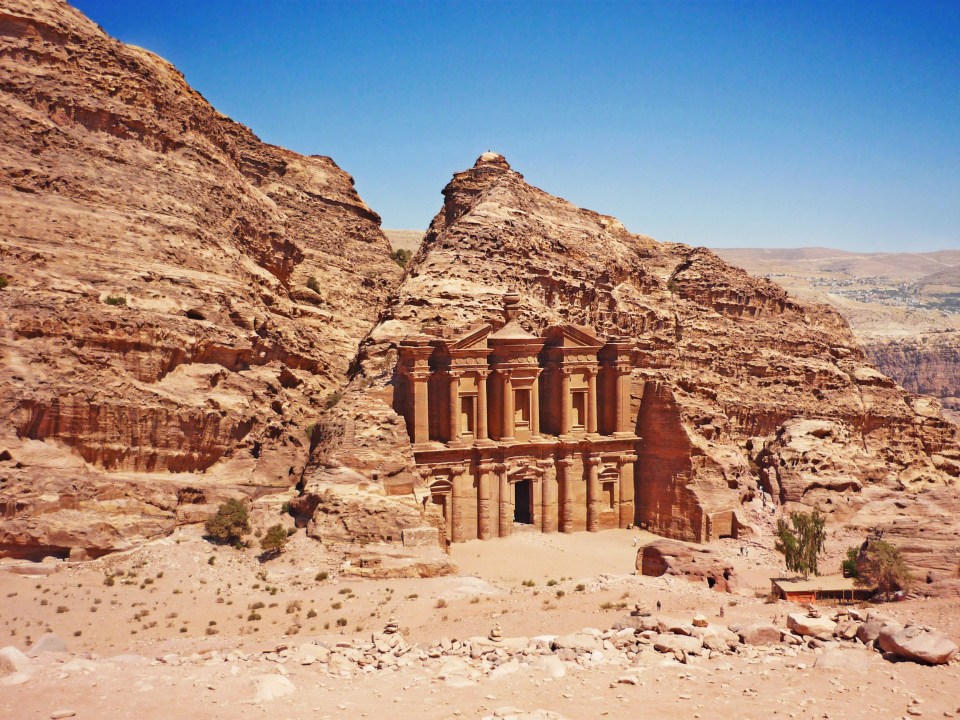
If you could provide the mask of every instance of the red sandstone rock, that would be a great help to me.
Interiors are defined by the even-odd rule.
[[[706,548],[692,547],[679,542],[668,540],[659,540],[645,546],[637,552],[637,569],[640,574],[650,576],[674,575],[683,577],[691,581],[706,583],[713,589],[723,592],[731,592],[735,589],[736,581],[735,573],[731,565],[725,562],[713,551]]]
[[[0,296],[0,554],[32,556],[82,547],[95,555],[167,532],[185,518],[179,507],[211,507],[237,489],[286,488],[298,481],[307,465],[318,406],[345,382],[348,365],[398,274],[376,216],[357,195],[351,178],[326,157],[305,157],[261,142],[246,128],[217,113],[164,59],[114,40],[76,10],[57,0],[4,0],[0,16],[0,272],[12,280]]]

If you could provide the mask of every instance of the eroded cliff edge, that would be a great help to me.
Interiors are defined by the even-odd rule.
[[[745,532],[769,532],[774,517],[745,511],[763,491],[777,508],[819,505],[834,521],[858,528],[883,527],[909,549],[913,563],[934,573],[933,580],[956,577],[960,564],[956,481],[960,468],[955,426],[945,421],[937,401],[910,395],[871,365],[840,315],[825,305],[799,303],[774,283],[752,277],[704,249],[660,242],[628,232],[618,220],[573,206],[530,185],[498,155],[489,152],[444,188],[445,200],[395,294],[391,295],[375,329],[361,346],[356,375],[333,421],[340,434],[325,453],[328,465],[354,471],[387,487],[416,482],[405,422],[390,410],[397,342],[430,326],[465,327],[481,322],[499,323],[500,297],[511,288],[522,297],[522,322],[534,333],[556,323],[574,323],[633,340],[632,411],[638,436],[637,489],[643,521],[660,534],[693,541],[709,538],[711,516],[733,511]],[[310,473],[314,486],[323,486],[328,470]]]
[[[251,495],[298,482],[308,461],[315,418],[324,402],[343,385],[358,342],[370,329],[387,292],[400,276],[376,216],[357,195],[351,178],[328,157],[306,157],[261,142],[251,131],[215,111],[170,64],[146,51],[115,41],[79,12],[57,0],[1,0],[0,13],[0,273],[10,280],[0,299],[0,553],[38,556],[80,546],[95,554],[168,531],[178,522],[198,519],[225,494],[242,490]]]

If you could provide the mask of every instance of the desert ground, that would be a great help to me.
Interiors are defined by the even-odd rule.
[[[637,551],[654,536],[631,529],[563,535],[522,532],[508,538],[453,545],[452,556],[461,569],[459,575],[424,579],[360,580],[343,568],[337,555],[298,531],[280,557],[261,563],[255,551],[210,545],[197,526],[134,550],[82,563],[49,561],[38,566],[6,561],[0,566],[0,644],[26,648],[51,631],[66,643],[66,652],[48,652],[30,660],[30,666],[1,680],[0,718],[19,719],[75,716],[79,718],[345,718],[359,717],[478,718],[542,710],[564,717],[821,718],[952,717],[960,712],[960,662],[933,667],[907,662],[892,662],[873,651],[799,646],[739,647],[738,652],[678,659],[648,647],[629,660],[609,647],[583,661],[546,661],[534,652],[490,670],[444,655],[385,669],[319,662],[326,649],[368,640],[392,620],[416,651],[488,634],[497,622],[504,638],[550,636],[614,628],[640,603],[668,625],[689,623],[699,613],[711,623],[734,626],[763,618],[783,627],[786,614],[801,609],[791,603],[768,601],[769,579],[782,573],[781,558],[759,542],[724,540],[710,545],[734,565],[741,585],[734,594],[720,593],[677,577],[646,577],[635,573]],[[882,606],[883,613],[901,622],[920,621],[960,638],[958,600],[920,598]],[[821,565],[830,573],[851,539],[833,534]]]

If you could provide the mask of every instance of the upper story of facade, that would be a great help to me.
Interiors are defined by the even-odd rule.
[[[530,333],[518,323],[519,296],[511,293],[504,296],[504,324],[497,330],[490,324],[479,325],[452,337],[415,336],[401,341],[395,379],[395,410],[404,417],[414,446],[427,447],[439,442],[451,447],[542,442],[554,437],[562,440],[633,436],[630,418],[630,342],[619,338],[598,339],[590,329],[574,325],[551,326],[541,338]]]

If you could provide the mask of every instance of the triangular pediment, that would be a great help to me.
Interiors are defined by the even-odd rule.
[[[483,324],[474,327],[468,330],[463,334],[453,339],[448,346],[450,350],[487,349],[487,339],[493,327],[488,324]]]
[[[588,328],[583,326],[568,324],[550,327],[547,333],[547,345],[553,347],[577,348],[575,347],[596,348],[604,343]]]

